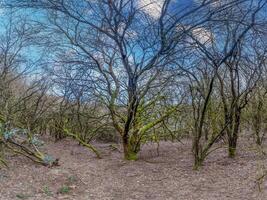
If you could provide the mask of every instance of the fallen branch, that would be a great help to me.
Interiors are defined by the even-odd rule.
[[[74,134],[69,131],[68,129],[64,128],[64,131],[66,135],[72,137],[76,140],[81,144],[86,147],[90,150],[94,152],[97,157],[97,158],[101,159],[102,158],[98,150],[92,145],[88,143],[87,143],[81,139],[78,135],[79,134]]]
[[[37,151],[33,151],[29,148],[23,145],[11,140],[8,140],[5,144],[6,147],[15,153],[22,155],[26,157],[34,162],[42,165],[51,167],[53,166],[57,166],[59,165],[58,161],[60,160],[58,159],[54,159],[49,157],[45,154],[42,153],[36,148]]]

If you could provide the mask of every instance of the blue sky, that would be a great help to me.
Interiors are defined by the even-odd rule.
[[[187,9],[184,8],[189,8],[193,6],[194,5],[196,5],[202,1],[200,0],[172,0],[172,4],[171,8],[182,13],[184,13],[182,12]],[[145,10],[143,11],[152,16],[157,17],[157,9],[161,10],[160,9],[160,5],[162,5],[162,3],[160,3],[164,0],[136,0],[140,5],[140,2],[143,2],[143,5],[150,4],[148,7],[148,8],[143,9]],[[40,19],[40,11],[33,12],[32,10],[28,10],[24,9],[26,10],[22,10],[23,14],[26,15],[30,16],[30,18],[35,19]],[[30,56],[35,57],[39,56],[38,55],[38,53],[37,49],[32,49],[29,51],[26,52],[29,53],[30,51]],[[0,24],[5,22],[6,18],[5,15],[5,11],[1,10],[0,13],[1,22]],[[0,34],[2,30],[3,32],[3,26],[1,27],[0,25]],[[152,5],[150,2],[152,1]],[[155,2],[154,4],[153,6],[153,2]],[[1,2],[0,4],[1,6]],[[150,9],[149,7],[150,5]]]

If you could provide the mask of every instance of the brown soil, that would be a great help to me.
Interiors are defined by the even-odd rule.
[[[267,177],[257,182],[257,178],[261,176],[264,170],[264,165],[267,165],[267,158],[250,145],[240,145],[238,154],[235,159],[228,158],[225,149],[220,149],[210,155],[202,168],[198,171],[192,171],[192,159],[190,143],[184,140],[184,144],[179,143],[161,142],[159,150],[160,156],[157,155],[156,145],[151,144],[144,146],[140,156],[140,160],[135,162],[127,161],[122,160],[122,156],[120,152],[111,148],[110,144],[97,144],[97,147],[101,149],[103,155],[103,159],[98,159],[90,152],[86,148],[79,146],[74,142],[67,139],[57,143],[49,142],[45,147],[50,154],[60,158],[60,166],[51,168],[36,165],[23,158],[11,155],[8,159],[10,170],[0,170],[0,200],[14,200],[18,199],[39,200],[67,199],[74,200],[125,200],[129,199],[148,200],[219,200],[267,200]],[[261,191],[258,190],[260,185]]]

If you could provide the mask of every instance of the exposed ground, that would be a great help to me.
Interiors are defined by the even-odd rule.
[[[202,168],[198,171],[192,171],[192,159],[191,150],[189,142],[184,141],[185,144],[164,142],[160,143],[160,154],[158,157],[155,145],[146,145],[140,155],[140,160],[135,162],[121,160],[122,154],[114,149],[108,144],[97,144],[102,149],[103,159],[98,159],[90,152],[86,149],[69,140],[64,140],[55,144],[49,141],[45,147],[47,151],[55,156],[60,158],[60,167],[49,168],[36,165],[23,158],[11,155],[8,159],[10,170],[0,170],[0,200],[14,200],[18,199],[39,200],[67,199],[74,200],[125,200],[129,199],[148,200],[232,200],[267,200],[267,176],[260,185],[256,179],[261,176],[264,164],[267,166],[267,158],[259,153],[250,145],[240,145],[237,157],[233,160],[228,158],[225,149],[221,149],[211,154]],[[261,185],[261,192],[258,190]]]

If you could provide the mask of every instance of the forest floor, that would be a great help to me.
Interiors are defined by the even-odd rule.
[[[180,143],[160,142],[159,155],[157,155],[156,145],[151,144],[145,145],[140,155],[140,160],[136,161],[124,161],[119,150],[113,149],[110,144],[96,144],[103,154],[103,159],[98,159],[90,152],[85,148],[70,140],[63,140],[57,143],[49,142],[44,148],[51,154],[60,159],[60,166],[51,168],[36,165],[24,158],[13,156],[8,157],[9,170],[4,169],[0,170],[0,200],[14,200],[18,199],[33,200],[54,200],[58,199],[81,200],[126,200],[130,199],[147,200],[261,200],[267,200],[267,176],[261,180],[256,180],[266,171],[267,161],[267,157],[263,155],[252,145],[241,141],[239,146],[239,150],[236,159],[231,159],[227,157],[226,149],[220,149],[210,154],[203,167],[198,171],[192,170],[192,166],[193,158],[191,152],[191,145],[187,140],[183,141],[184,145]]]

